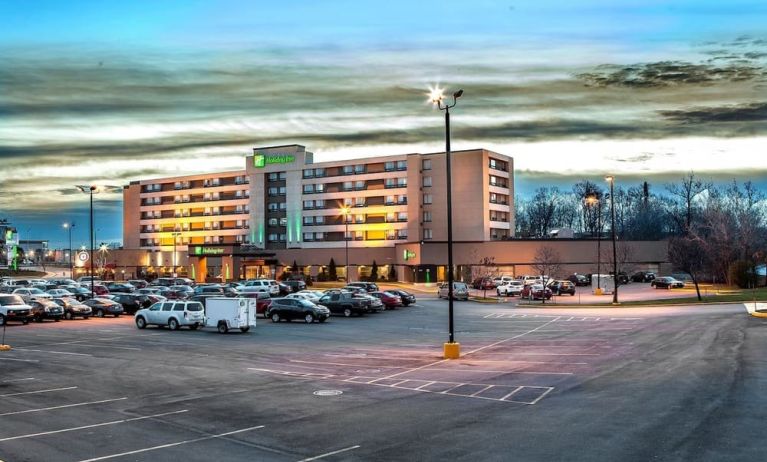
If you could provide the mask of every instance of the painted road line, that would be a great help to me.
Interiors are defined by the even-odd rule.
[[[504,371],[498,370],[486,370],[464,369],[436,369],[429,369],[433,371],[446,372],[460,372],[483,373],[512,374],[524,374],[547,375],[575,375],[571,372],[558,372],[536,371],[524,371],[508,370]]]
[[[415,389],[415,390],[419,390],[423,387],[431,385],[437,382],[433,381],[430,381],[416,388]]]
[[[487,390],[494,387],[494,385],[487,385],[486,387],[468,396],[473,397],[474,397]]]
[[[534,405],[553,390],[554,389],[553,387],[549,387],[549,389],[547,390],[529,404]]]
[[[47,350],[32,349],[22,348],[16,348],[16,350],[21,351],[37,352],[49,354],[61,354],[65,355],[86,356],[91,357],[94,355],[88,354],[68,352],[57,351]]]
[[[44,393],[59,391],[70,390],[79,388],[77,386],[68,387],[51,389],[23,392],[13,393],[0,395],[0,398],[13,396],[24,395]]]
[[[523,389],[522,385],[516,388],[516,389],[500,398],[501,401],[503,401],[510,397],[519,391]]]
[[[251,427],[224,433],[213,435],[162,445],[131,451],[88,459],[78,461],[81,462],[93,462],[115,458],[152,451],[203,441],[219,438],[254,430],[264,428],[264,424],[259,426]]]
[[[22,411],[9,412],[0,414],[0,417],[14,415],[37,412],[67,408],[75,407],[98,404],[106,403],[124,400],[129,399],[126,397],[122,397],[120,398],[112,399],[96,401],[79,403],[43,408],[30,409]]]
[[[34,378],[19,378],[21,379],[16,379],[4,380],[0,382],[1,383],[9,383],[25,381],[38,380]]]
[[[83,426],[63,429],[45,432],[35,433],[4,438],[0,438],[0,442],[16,440],[61,433],[99,427],[103,426],[114,425],[123,423],[143,420],[188,412],[188,410],[179,410],[181,411],[176,411],[152,415],[119,420]]]
[[[40,361],[38,360],[30,360],[15,358],[0,357],[0,361],[4,361],[2,360],[8,361],[12,361],[25,362],[36,363]]]
[[[500,344],[523,336],[537,331],[542,328],[560,319],[560,316],[550,320],[533,329],[509,338],[487,345],[468,352],[464,354],[464,356],[478,352],[488,348],[490,348]]]
[[[360,447],[360,445],[352,446],[323,454],[316,456],[308,458],[302,459],[297,462],[308,462],[316,460],[341,453],[356,449]],[[87,461],[82,461],[85,462]]]
[[[322,362],[316,362],[299,360],[295,360],[291,359],[289,362],[293,363],[312,364],[316,364],[321,367],[322,366],[330,365],[343,366],[348,366],[352,367],[373,369],[374,368],[401,369],[406,369],[406,366],[388,366],[376,365],[358,364],[344,363]],[[300,365],[295,367],[301,367]]]

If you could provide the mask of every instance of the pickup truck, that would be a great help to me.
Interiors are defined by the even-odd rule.
[[[0,326],[4,326],[6,322],[13,320],[16,321],[20,321],[24,324],[28,324],[31,317],[31,313],[32,307],[26,304],[22,298],[18,295],[10,294],[0,294]]]
[[[366,298],[360,298],[349,292],[333,291],[325,295],[319,299],[318,303],[326,307],[334,314],[342,314],[346,317],[349,317],[353,314],[362,315],[370,311],[371,301]]]

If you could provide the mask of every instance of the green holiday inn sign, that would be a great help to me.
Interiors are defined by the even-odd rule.
[[[295,161],[295,155],[285,154],[268,155],[262,154],[254,154],[254,167],[259,168],[263,168],[267,165],[272,164],[284,164],[291,163]]]

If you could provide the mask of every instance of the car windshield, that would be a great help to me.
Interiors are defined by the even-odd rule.
[[[16,295],[0,295],[0,305],[8,306],[19,305],[24,305],[24,301],[20,296]]]
[[[203,307],[201,303],[197,302],[193,302],[195,303],[188,303],[186,307],[187,312],[188,311],[203,311]]]

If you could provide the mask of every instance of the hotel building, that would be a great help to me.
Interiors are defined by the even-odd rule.
[[[413,247],[447,241],[445,153],[409,154],[315,163],[312,154],[299,145],[254,148],[253,155],[247,156],[244,170],[137,181],[124,188],[123,248],[147,255],[145,265],[150,272],[157,272],[168,263],[167,252],[173,252],[172,267],[199,280],[275,275],[295,261],[315,276],[333,259],[342,276],[346,270],[346,250],[348,246],[350,278],[355,279],[364,274],[375,260],[383,276],[389,275],[389,265],[408,266],[421,252]],[[453,199],[453,236],[455,242],[475,243],[503,240],[513,235],[513,158],[483,149],[454,151],[451,156]],[[399,280],[438,279],[437,266],[430,263],[424,277],[422,268],[396,269]]]

